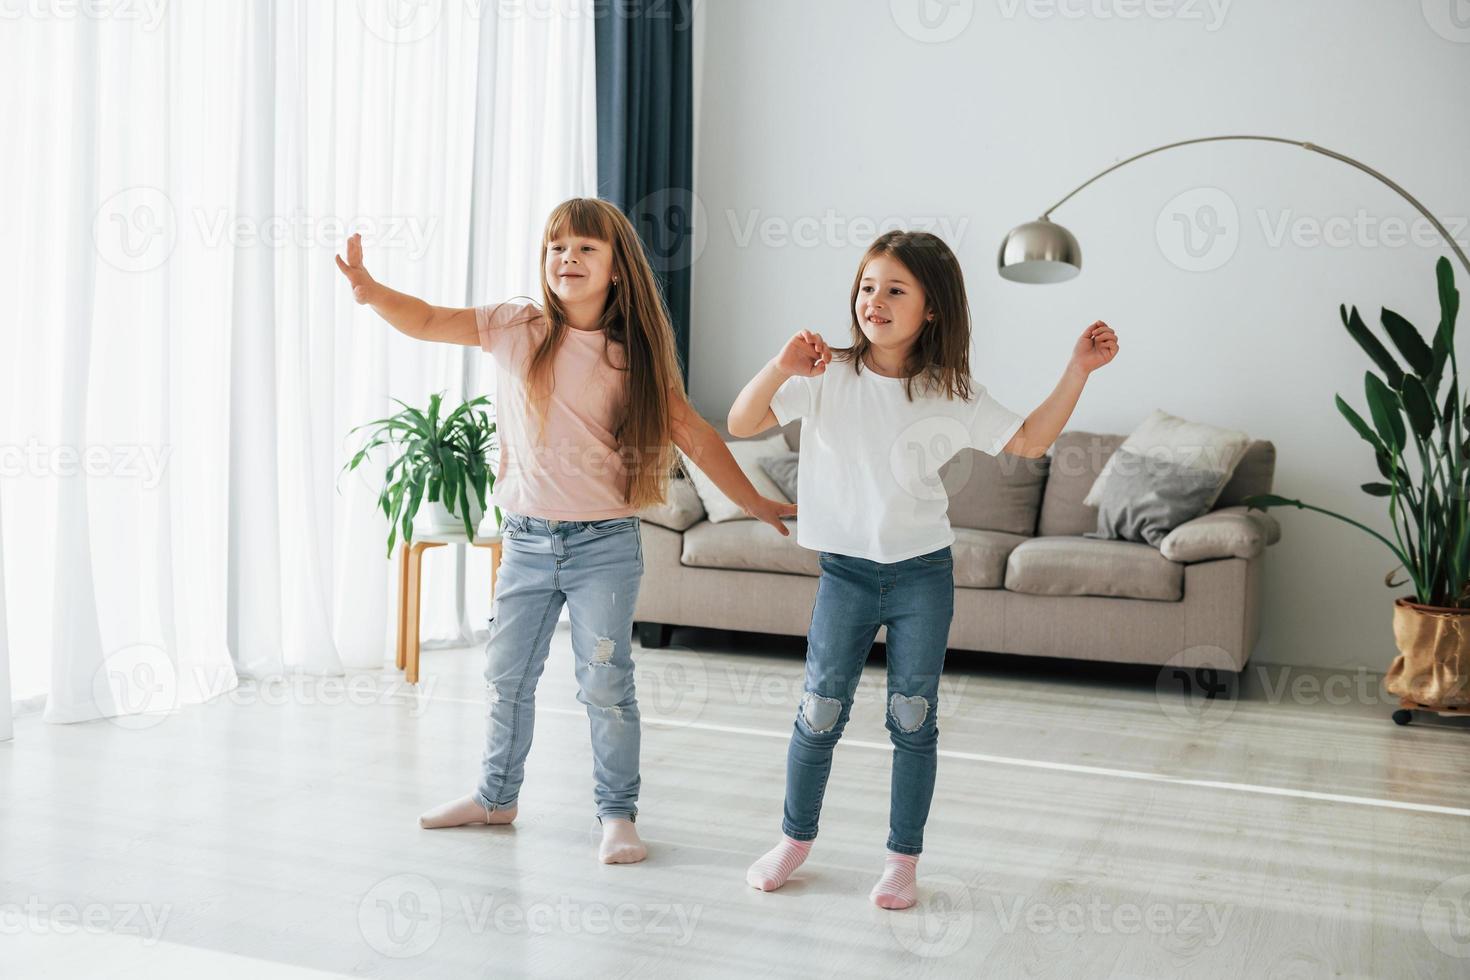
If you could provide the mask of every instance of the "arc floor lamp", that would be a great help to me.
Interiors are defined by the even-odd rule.
[[[1000,247],[997,271],[1007,280],[1024,283],[1049,284],[1069,280],[1081,272],[1081,250],[1076,238],[1064,227],[1049,220],[1051,213],[1083,189],[1107,174],[1139,159],[1176,147],[1206,142],[1247,140],[1279,143],[1299,147],[1343,162],[1368,174],[1392,189],[1429,220],[1453,250],[1463,266],[1470,272],[1470,260],[1439,220],[1401,186],[1378,171],[1353,158],[1309,142],[1270,136],[1244,135],[1220,135],[1184,140],[1149,149],[1110,166],[1081,184],[1045,211],[1039,219],[1019,225],[1007,234]]]

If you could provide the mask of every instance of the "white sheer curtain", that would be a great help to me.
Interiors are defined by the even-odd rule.
[[[0,522],[17,698],[45,692],[47,720],[70,721],[198,702],[234,687],[238,676],[382,667],[391,653],[397,568],[387,557],[374,472],[336,477],[349,452],[348,429],[442,390],[450,401],[486,391],[493,376],[474,350],[410,341],[350,299],[331,258],[349,232],[362,230],[368,268],[382,281],[441,305],[469,305],[537,291],[536,255],[543,216],[561,198],[596,192],[592,0],[574,5],[400,4],[390,0],[257,0],[253,2],[167,4],[155,25],[143,15],[24,19],[6,24],[27,95],[6,94],[7,126],[21,133],[1,166],[15,203],[1,264],[15,277],[16,315],[2,325],[6,365],[0,402]],[[424,635],[431,642],[464,642],[488,613],[488,570],[442,548],[426,562]]]

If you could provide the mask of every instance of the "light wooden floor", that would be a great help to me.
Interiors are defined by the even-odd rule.
[[[425,651],[425,697],[406,696],[392,673],[360,678],[348,704],[339,685],[242,692],[128,729],[107,721],[66,727],[19,719],[14,742],[0,744],[0,976],[698,977],[1470,977],[1470,731],[1454,721],[1391,725],[1390,705],[1310,696],[1323,672],[1249,672],[1240,699],[1203,714],[1156,688],[1150,670],[1092,670],[1061,662],[952,655],[942,694],[940,780],[921,865],[922,905],[904,913],[881,912],[867,902],[885,841],[889,754],[882,723],[882,658],[874,657],[836,763],[813,856],[783,892],[762,895],[743,884],[743,869],[778,836],[786,738],[801,687],[801,641],[677,630],[673,648],[637,653],[645,724],[640,824],[651,858],[637,867],[596,864],[587,722],[575,695],[564,624],[545,678],[520,819],[512,829],[419,830],[418,812],[474,786],[484,729],[479,650]]]

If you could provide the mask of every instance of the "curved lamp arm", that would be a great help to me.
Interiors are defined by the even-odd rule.
[[[1049,220],[1050,213],[1080,191],[1107,174],[1141,158],[1172,148],[1192,144],[1216,141],[1245,140],[1272,142],[1296,146],[1346,163],[1370,175],[1393,190],[1408,202],[1432,224],[1450,246],[1466,270],[1470,273],[1470,260],[1442,223],[1414,197],[1398,184],[1378,171],[1351,157],[1309,142],[1287,139],[1279,137],[1250,135],[1224,135],[1185,140],[1167,144],[1136,154],[1105,169],[1074,189],[1044,212],[1041,220]]]

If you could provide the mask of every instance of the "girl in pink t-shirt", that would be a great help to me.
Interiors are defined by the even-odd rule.
[[[496,362],[500,459],[494,496],[504,512],[502,559],[487,650],[490,730],[477,792],[437,807],[419,818],[424,828],[512,823],[532,737],[535,693],[562,605],[568,606],[580,701],[587,707],[594,749],[594,797],[603,834],[599,855],[604,863],[633,863],[647,856],[636,829],[640,726],[631,655],[631,628],[643,566],[637,511],[663,500],[678,447],[751,516],[788,535],[780,517],[795,515],[796,506],[759,496],[715,430],[694,411],[684,395],[669,318],[641,244],[625,215],[606,201],[581,198],[560,204],[548,218],[542,245],[542,302],[461,308],[436,307],[375,282],[363,266],[360,236],[349,238],[346,261],[336,259],[358,302],[369,305],[398,330],[414,338],[482,347]]]

